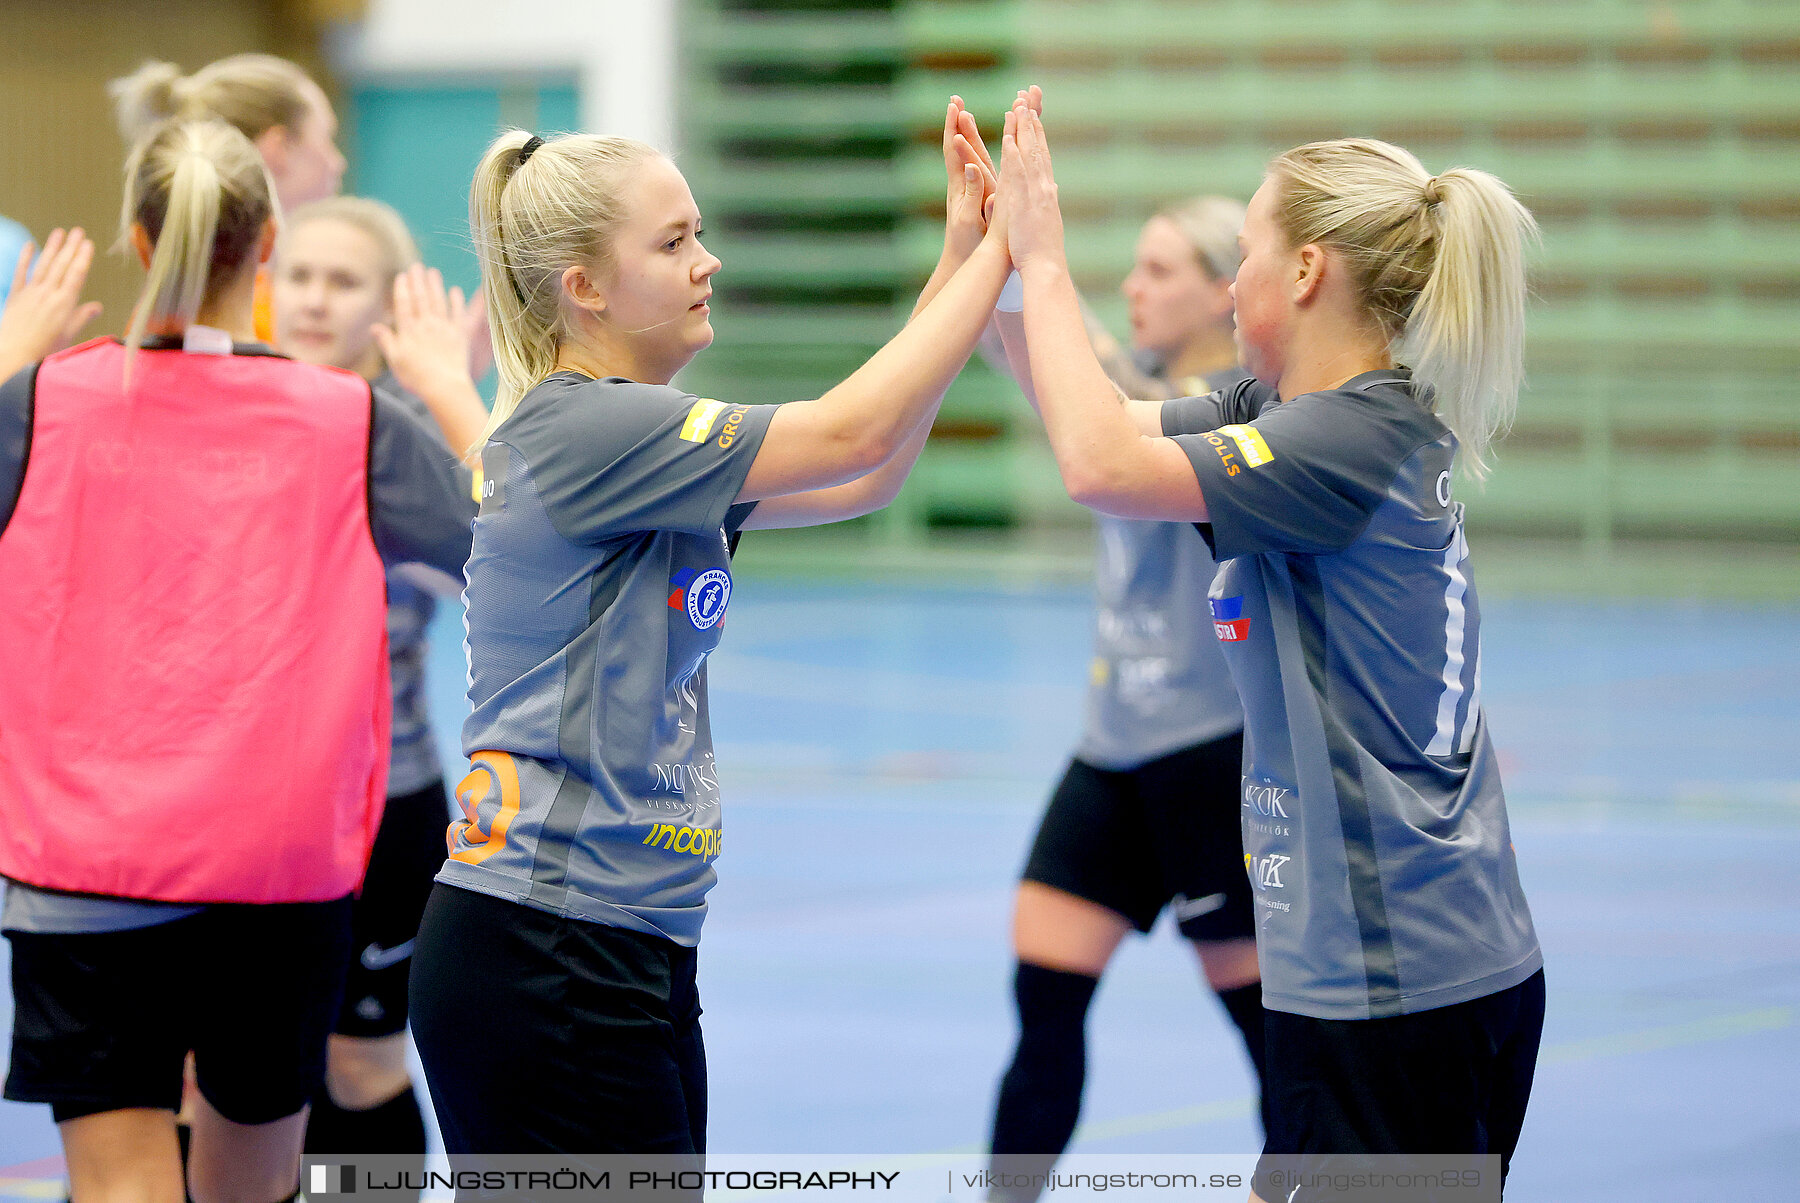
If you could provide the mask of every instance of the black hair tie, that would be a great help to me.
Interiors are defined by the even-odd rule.
[[[522,167],[532,154],[544,144],[544,140],[540,136],[532,135],[520,150],[518,165]]]

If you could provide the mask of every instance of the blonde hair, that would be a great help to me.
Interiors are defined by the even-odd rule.
[[[205,301],[255,263],[259,240],[266,224],[276,212],[272,183],[257,149],[235,128],[220,121],[166,122],[133,148],[126,165],[120,239],[127,243],[133,224],[142,226],[153,246],[146,283],[131,316],[126,338],[126,377],[148,323],[191,325]]]
[[[382,259],[373,270],[383,280],[382,292],[390,292],[395,279],[402,271],[422,261],[417,246],[403,218],[393,207],[381,201],[364,197],[338,196],[315,201],[298,207],[284,216],[284,239],[309,222],[327,220],[336,221],[365,233],[378,247]]]
[[[1491,441],[1511,424],[1522,379],[1526,243],[1536,238],[1537,223],[1501,180],[1483,171],[1456,167],[1433,177],[1410,152],[1378,140],[1352,139],[1308,144],[1286,152],[1271,163],[1268,176],[1276,185],[1276,221],[1292,247],[1315,243],[1338,253],[1347,264],[1363,306],[1397,357],[1411,365],[1415,379],[1435,389],[1437,412],[1463,446],[1466,470],[1478,479],[1486,475]]]
[[[495,138],[476,169],[470,196],[470,221],[490,317],[499,383],[484,441],[513,411],[526,392],[554,372],[561,340],[567,333],[561,301],[563,271],[579,264],[607,273],[612,267],[611,240],[624,215],[626,188],[639,165],[661,155],[652,146],[630,139],[584,134],[564,135],[540,142],[527,158],[522,155],[533,136],[513,129]]]
[[[1200,266],[1212,280],[1234,280],[1241,258],[1238,237],[1245,217],[1245,206],[1240,202],[1223,196],[1203,195],[1173,204],[1158,211],[1154,216],[1171,222],[1191,245]]]
[[[274,126],[297,130],[312,104],[309,89],[317,87],[308,74],[294,63],[272,55],[247,53],[225,57],[186,77],[171,62],[147,61],[135,73],[109,82],[119,128],[128,144],[136,144],[164,121],[218,119],[231,125],[253,141]]]

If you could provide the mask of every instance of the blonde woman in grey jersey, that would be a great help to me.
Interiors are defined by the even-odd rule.
[[[722,264],[701,243],[701,212],[676,166],[650,146],[618,137],[501,135],[475,174],[471,213],[502,382],[482,461],[483,490],[466,590],[471,713],[462,734],[473,768],[455,791],[464,811],[422,922],[412,975],[413,1026],[447,1149],[454,1156],[532,1152],[698,1154],[706,1147],[706,1077],[695,956],[723,837],[707,704],[706,660],[720,640],[732,595],[731,547],[739,530],[820,524],[870,512],[892,499],[923,444],[940,398],[974,347],[1008,273],[1001,215],[983,230],[988,187],[968,147],[974,123],[951,102],[942,140],[949,175],[944,253],[910,322],[864,366],[817,398],[780,405],[735,404],[688,395],[670,380],[712,341],[712,281]],[[471,1016],[505,1047],[470,1049]]]
[[[1203,540],[1189,523],[1131,521],[1100,515],[1095,646],[1082,737],[1043,817],[1017,894],[1013,933],[1019,1041],[1000,1085],[992,1131],[993,1169],[1011,1182],[989,1196],[1010,1201],[1036,1199],[1042,1179],[1076,1127],[1085,1075],[1087,1009],[1110,958],[1129,930],[1148,931],[1166,907],[1196,952],[1206,980],[1239,1030],[1259,1079],[1263,1057],[1263,1012],[1255,953],[1251,892],[1242,869],[1237,815],[1244,714],[1204,615],[1214,564]],[[1131,398],[1156,401],[1229,387],[1246,376],[1236,366],[1229,289],[1239,263],[1236,242],[1244,205],[1222,197],[1199,197],[1160,211],[1144,225],[1122,291],[1129,303],[1132,348],[1129,354],[1089,314],[1088,337],[1114,385]]]
[[[1255,378],[1207,397],[1121,406],[1085,342],[1067,268],[1049,151],[1039,113],[1023,103],[1006,120],[1001,191],[1023,295],[1024,359],[1069,494],[1103,513],[1198,522],[1222,566],[1209,595],[1212,623],[1245,706],[1247,757],[1241,808],[1246,870],[1254,887],[1265,1015],[1269,1131],[1252,1198],[1287,1200],[1427,1197],[1377,1173],[1372,1193],[1343,1193],[1344,1170],[1407,1170],[1366,1160],[1389,1154],[1463,1154],[1456,1184],[1495,1199],[1520,1135],[1545,1014],[1542,956],[1522,891],[1495,754],[1480,701],[1480,613],[1452,471],[1459,449],[1467,472],[1484,474],[1488,446],[1517,403],[1524,322],[1524,247],[1536,226],[1500,180],[1467,167],[1432,175],[1406,150],[1366,138],[1308,144],[1277,156],[1247,210],[1233,295],[1240,361]]]

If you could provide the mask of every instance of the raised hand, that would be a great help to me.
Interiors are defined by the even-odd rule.
[[[1033,260],[1065,263],[1063,226],[1047,140],[1039,111],[1042,92],[1034,87],[1031,96],[1022,95],[1008,114],[1002,140],[1001,205],[1004,211],[1009,252],[1014,264],[1022,273]]]
[[[947,108],[942,143],[947,179],[945,258],[959,263],[973,253],[985,233],[988,214],[998,183],[991,160],[982,144],[975,120],[962,106],[961,98],[953,96]]]
[[[390,369],[405,388],[422,395],[448,375],[467,379],[470,362],[470,326],[465,298],[460,288],[445,288],[440,271],[415,264],[395,277],[393,292],[393,325],[375,324],[371,330]]]
[[[401,385],[424,401],[453,449],[468,464],[479,457],[478,441],[488,415],[470,376],[471,321],[461,288],[445,288],[440,271],[415,264],[394,279],[393,325],[376,324],[370,328],[390,369]]]
[[[0,379],[69,345],[103,309],[98,302],[80,303],[80,297],[94,254],[94,244],[79,227],[66,232],[60,228],[50,232],[41,254],[34,256],[35,246],[29,243],[22,249],[4,311],[0,313]]]

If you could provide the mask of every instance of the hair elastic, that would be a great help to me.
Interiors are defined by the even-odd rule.
[[[532,135],[522,147],[519,154],[518,165],[522,167],[532,154],[544,144],[544,139],[536,135]]]

